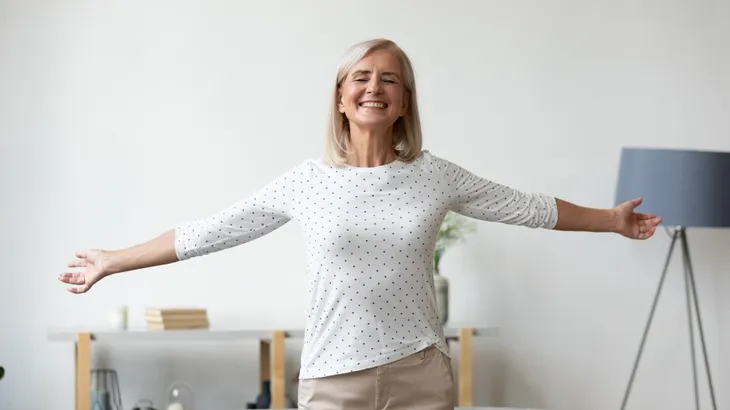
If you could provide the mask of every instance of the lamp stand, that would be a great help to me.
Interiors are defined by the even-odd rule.
[[[625,409],[649,330],[651,325],[658,301],[665,279],[671,257],[673,253],[675,244],[679,239],[681,246],[681,250],[683,258],[687,308],[693,375],[695,408],[699,410],[699,402],[695,348],[691,299],[693,299],[697,322],[703,353],[709,388],[713,409],[717,410],[704,335],[694,278],[691,262],[685,227],[680,226],[674,231],[666,260],[643,335],[623,401],[621,409]]]

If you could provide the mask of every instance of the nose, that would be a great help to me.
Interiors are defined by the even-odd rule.
[[[382,92],[382,83],[377,75],[376,75],[371,76],[371,77],[367,87],[366,92],[370,94],[378,94]]]

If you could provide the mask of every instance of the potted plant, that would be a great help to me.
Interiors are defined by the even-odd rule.
[[[446,250],[456,243],[462,240],[467,233],[474,231],[475,225],[473,220],[459,214],[449,211],[446,215],[438,232],[436,242],[434,256],[434,280],[439,318],[442,325],[448,321],[449,289],[449,284],[447,279],[441,275],[440,266],[442,257]]]

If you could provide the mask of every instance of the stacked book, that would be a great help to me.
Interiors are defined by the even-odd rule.
[[[193,329],[205,329],[209,328],[209,322],[206,309],[192,308],[149,308],[145,310],[145,317],[147,326],[147,330],[170,330]]]

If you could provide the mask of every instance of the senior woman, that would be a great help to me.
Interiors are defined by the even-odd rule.
[[[299,394],[299,409],[400,409],[445,410],[454,408],[454,381],[443,330],[438,319],[432,276],[434,244],[441,223],[448,210],[480,220],[530,227],[568,231],[612,232],[637,240],[651,237],[662,218],[635,212],[639,198],[609,209],[585,208],[544,194],[523,192],[476,175],[423,149],[414,73],[408,56],[391,40],[377,39],[353,45],[345,54],[339,66],[331,101],[331,121],[324,159],[306,159],[260,189],[212,215],[178,225],[152,240],[121,250],[80,250],[68,267],[83,269],[62,273],[59,280],[76,286],[67,288],[71,293],[85,293],[99,280],[113,274],[181,261],[244,244],[271,232],[291,220],[299,222],[306,236],[309,302],[301,360]]]

